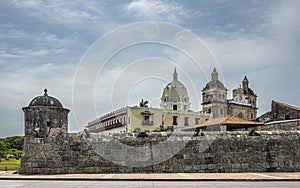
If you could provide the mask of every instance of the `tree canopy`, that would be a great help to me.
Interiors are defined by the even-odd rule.
[[[149,103],[146,99],[144,102],[144,98],[143,100],[142,98],[139,104],[140,107],[148,107],[148,103]]]
[[[1,157],[5,157],[7,155],[14,155],[22,153],[24,140],[24,136],[12,136],[14,137],[0,138],[0,155]]]

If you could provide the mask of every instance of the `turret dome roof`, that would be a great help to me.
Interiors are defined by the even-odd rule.
[[[57,99],[53,97],[49,96],[48,97],[47,90],[46,88],[44,91],[44,95],[35,97],[29,104],[29,107],[38,106],[46,106],[59,107],[63,108],[63,106],[61,102]]]

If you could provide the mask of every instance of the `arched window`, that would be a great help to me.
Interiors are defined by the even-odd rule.
[[[244,115],[241,111],[238,115],[238,117],[243,119],[244,117]]]

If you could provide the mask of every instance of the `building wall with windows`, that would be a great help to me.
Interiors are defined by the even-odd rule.
[[[256,112],[254,108],[253,110],[250,105],[241,103],[236,103],[233,101],[229,101],[228,104],[228,114],[240,118],[247,120],[255,120],[256,116]]]
[[[87,131],[93,133],[103,133],[107,134],[114,133],[119,133],[126,132],[128,119],[127,112],[127,107],[123,107],[125,108],[122,108],[104,115],[89,122],[88,121],[88,125],[86,127]]]
[[[152,131],[156,128],[161,125],[162,119],[162,110],[157,108],[141,107],[128,107],[127,113],[128,119],[128,127],[127,131],[130,132],[134,132],[139,130]]]
[[[171,127],[177,129],[185,128],[189,126],[193,126],[204,121],[209,119],[210,118],[210,114],[205,113],[198,111],[181,111],[167,110],[163,112],[164,119],[163,124],[165,128]]]
[[[178,129],[189,126],[193,126],[206,120],[210,118],[210,114],[203,113],[198,111],[193,111],[165,110],[157,108],[145,107],[125,107],[118,110],[91,121],[90,121],[86,127],[87,131],[93,133],[103,133],[107,134],[116,133],[121,133],[126,132],[130,133],[138,131],[152,131],[156,129],[162,125],[166,130],[167,128]]]

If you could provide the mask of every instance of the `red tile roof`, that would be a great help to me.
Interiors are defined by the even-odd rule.
[[[193,127],[185,129],[182,130],[185,131],[191,131],[197,129],[205,128],[209,126],[220,125],[226,125],[231,127],[232,129],[235,125],[236,128],[240,128],[251,127],[256,126],[263,125],[263,123],[259,122],[250,121],[246,120],[233,116],[225,116],[227,117],[223,117],[211,119],[203,122]]]
[[[279,105],[289,108],[299,111],[300,111],[300,108],[295,106],[294,106],[284,103],[272,100],[274,101],[271,101]]]

